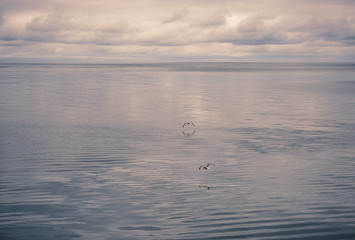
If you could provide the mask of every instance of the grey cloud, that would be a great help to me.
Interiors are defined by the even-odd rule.
[[[230,41],[240,44],[292,44],[318,40],[331,41],[341,41],[355,36],[355,24],[353,24],[350,16],[338,17],[322,17],[310,15],[300,16],[283,14],[271,16],[273,15],[266,16],[255,14],[247,17],[239,23],[236,29],[236,33],[230,34]]]
[[[28,24],[27,22],[26,29],[29,30],[39,32],[54,32],[63,30],[65,27],[63,24],[62,18],[61,14],[50,14],[48,15],[44,15],[37,17],[33,18]]]
[[[98,0],[84,1],[39,0],[34,2],[29,0],[0,0],[0,40],[18,42],[29,46],[34,43],[48,43],[48,48],[56,44],[80,45],[91,44],[93,48],[105,46],[105,52],[110,52],[110,46],[118,51],[126,51],[125,49],[134,49],[143,48],[146,53],[154,53],[161,49],[167,49],[179,52],[183,49],[198,49],[200,55],[204,51],[209,54],[211,45],[227,54],[241,48],[252,51],[248,54],[256,54],[251,50],[257,48],[264,52],[272,51],[269,45],[279,46],[285,51],[286,47],[293,45],[294,49],[299,48],[302,52],[301,45],[310,42],[321,42],[325,46],[340,46],[350,48],[355,45],[355,19],[353,15],[354,6],[349,4],[345,7],[332,1],[325,1],[331,7],[325,7],[316,1],[311,3],[301,0],[296,4],[292,1],[260,1],[226,1],[217,1],[199,1],[195,0],[169,1],[169,5],[166,1],[154,0],[158,8],[149,8],[150,3],[143,1],[108,1],[103,6]],[[136,10],[137,6],[146,10],[141,12]],[[315,49],[317,45],[308,45]],[[0,46],[7,44],[0,42]],[[314,6],[319,5],[319,9]],[[16,51],[15,47],[11,50]]]
[[[15,34],[4,34],[4,36],[2,36],[1,32],[0,34],[0,40],[3,41],[15,41],[19,39]]]
[[[327,23],[325,24],[321,24],[321,23],[317,26],[316,27],[315,31],[321,39],[322,38],[331,41],[345,40],[349,38],[350,37],[355,36],[355,24],[351,23],[348,18],[344,17],[346,18],[338,18],[326,21],[323,21]]]
[[[0,8],[0,28],[4,22],[4,15],[2,10]]]
[[[127,32],[131,32],[138,29],[132,24],[124,19],[116,18],[109,21],[104,21],[100,19],[94,19],[87,15],[79,16],[75,14],[65,14],[61,12],[57,12],[47,15],[43,15],[34,18],[26,25],[26,29],[30,31],[39,32],[58,32],[67,30],[74,31],[97,32],[118,33]]]
[[[162,22],[165,24],[170,23],[172,23],[178,21],[183,20],[185,16],[187,16],[189,13],[188,9],[185,7],[179,10],[174,11],[174,12],[171,17],[170,17]]]
[[[287,35],[281,32],[263,31],[261,32],[247,32],[239,33],[237,32],[233,34],[222,36],[219,40],[219,41],[232,43],[235,45],[263,45],[276,44],[280,45],[285,44],[291,44],[300,43],[300,41],[292,40],[288,39]]]
[[[286,21],[286,23],[281,26],[278,26],[278,28],[283,30],[284,32],[293,33],[294,35],[303,36],[305,41],[308,40],[321,40],[333,42],[334,41],[341,41],[355,35],[355,24],[352,24],[348,16],[340,17],[330,17],[308,16],[302,16],[299,20],[299,17],[294,16]]]
[[[78,42],[82,41],[100,44],[124,44],[128,42],[147,45],[174,45],[189,44],[199,42],[231,42],[235,44],[249,45],[262,44],[291,44],[309,40],[322,39],[328,41],[339,41],[344,40],[349,41],[354,35],[354,19],[348,16],[328,18],[318,14],[313,15],[309,14],[300,15],[287,12],[264,11],[262,12],[250,13],[234,27],[226,27],[226,17],[234,14],[238,15],[239,11],[227,10],[221,10],[204,14],[203,9],[195,10],[189,10],[185,7],[179,8],[172,13],[170,17],[166,18],[159,22],[157,17],[156,22],[143,18],[144,22],[131,18],[127,20],[120,16],[113,16],[108,20],[104,20],[101,12],[96,12],[91,9],[81,12],[79,8],[69,9],[66,5],[56,1],[52,1],[53,5],[43,2],[49,12],[45,11],[41,14],[34,15],[26,25],[25,32],[7,31],[1,30],[0,38],[9,40],[14,39],[26,39],[34,41],[73,42]],[[8,9],[15,9],[15,5],[6,0]],[[19,1],[32,10],[29,1]],[[58,10],[53,11],[54,6],[59,6]],[[150,22],[155,25],[151,26],[145,24]],[[172,27],[164,27],[165,23]],[[192,16],[199,13],[199,17]],[[19,9],[25,9],[22,5]]]
[[[251,15],[246,18],[239,23],[237,29],[238,32],[248,33],[249,32],[256,32],[264,29],[265,28],[264,19],[259,17],[259,15]]]
[[[197,24],[197,26],[205,28],[206,27],[217,27],[224,26],[226,22],[226,15],[228,15],[228,13],[226,11],[222,10],[220,10],[208,16],[202,20],[200,20]]]

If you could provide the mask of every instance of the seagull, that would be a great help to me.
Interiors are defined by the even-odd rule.
[[[187,123],[184,123],[182,127],[184,127],[186,125],[191,125],[195,127],[196,127],[194,123],[190,122],[185,122]]]
[[[200,165],[199,170],[204,169],[204,170],[208,170],[211,168],[208,166],[213,166],[211,165],[215,166],[215,164],[211,163],[209,163],[205,166],[201,166]]]

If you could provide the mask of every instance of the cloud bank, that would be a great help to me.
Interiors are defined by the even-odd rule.
[[[253,1],[245,0],[236,1],[228,0],[215,1],[209,0],[133,0],[127,1],[107,0],[103,1],[95,0],[0,0],[0,59],[69,59],[80,61],[160,61],[191,60],[230,60],[257,59],[355,60],[355,2],[343,0],[290,1],[286,0]]]

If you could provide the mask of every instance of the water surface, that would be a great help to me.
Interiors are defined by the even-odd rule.
[[[340,63],[315,63],[309,64],[279,63],[166,63],[162,64],[58,65],[46,64],[0,64],[0,234],[2,239],[243,239],[355,239],[355,65]],[[199,166],[214,163],[210,170],[199,170]],[[196,126],[181,127],[184,122],[193,122]]]

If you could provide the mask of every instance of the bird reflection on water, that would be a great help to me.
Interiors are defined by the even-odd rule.
[[[200,184],[199,188],[203,188],[207,190],[211,190],[216,188],[214,187],[212,187],[204,185],[202,187]]]
[[[193,136],[194,135],[196,131],[195,130],[191,132],[189,131],[182,131],[183,135],[189,137]]]

